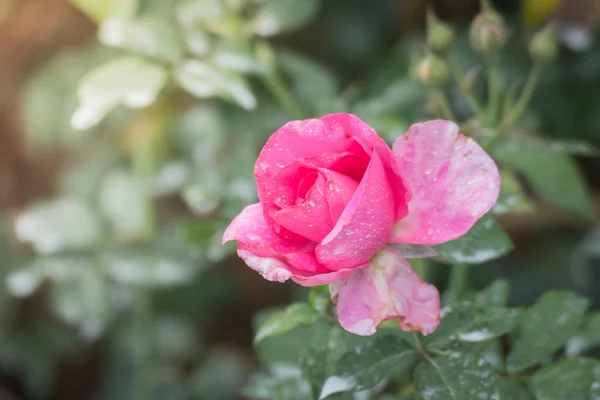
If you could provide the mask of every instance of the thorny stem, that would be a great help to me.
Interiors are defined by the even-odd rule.
[[[526,83],[518,101],[506,117],[503,124],[505,128],[509,128],[521,117],[529,103],[533,95],[541,74],[542,64],[538,62],[536,62],[531,70]]]

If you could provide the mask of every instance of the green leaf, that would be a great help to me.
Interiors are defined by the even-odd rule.
[[[160,18],[153,19],[151,18],[136,20],[115,17],[105,20],[100,27],[98,34],[99,39],[101,43],[107,46],[121,49],[130,52],[155,58],[171,62],[175,62],[181,58],[183,54],[180,43],[176,33],[166,19]]]
[[[534,206],[529,199],[528,199],[523,187],[515,174],[507,170],[500,169],[501,186],[500,191],[500,195],[496,203],[491,210],[494,215],[501,215],[511,213],[526,213],[534,211]]]
[[[534,375],[531,381],[531,386],[532,390],[535,394],[537,400],[588,400],[600,398],[600,361],[596,359],[584,358],[575,358],[561,361],[544,367]]]
[[[391,335],[373,336],[371,340],[356,347],[339,359],[332,371],[332,375],[328,377],[323,386],[319,399],[324,399],[335,393],[362,390],[372,388],[384,379],[394,377],[410,370],[419,356],[414,348],[398,337]]]
[[[74,5],[91,18],[98,22],[110,17],[116,16],[123,17],[131,17],[135,15],[138,7],[138,0],[70,0]]]
[[[195,96],[201,98],[207,98],[218,96],[233,101],[242,107],[249,110],[255,108],[257,101],[254,95],[247,85],[245,81],[241,76],[226,72],[207,63],[197,60],[187,60],[175,68],[174,74],[177,81],[186,91]]]
[[[573,337],[569,339],[566,345],[565,352],[568,357],[571,357],[582,354],[595,347],[600,347],[600,312],[594,312],[587,316],[583,327],[581,331]]]
[[[216,46],[212,53],[211,60],[215,66],[228,70],[241,73],[247,73],[264,74],[268,72],[270,68],[266,63],[258,59],[254,53],[250,43],[240,40],[228,39],[226,40],[221,40]]]
[[[576,333],[583,321],[589,301],[570,292],[552,291],[545,294],[528,310],[522,313],[515,335],[513,347],[507,358],[507,367],[510,372],[518,372],[535,365],[547,358],[564,345],[566,341]]]
[[[496,338],[512,331],[516,326],[519,315],[519,310],[506,308],[501,308],[486,306],[478,307],[477,304],[470,301],[463,301],[456,303],[444,306],[441,311],[441,323],[437,330],[433,333],[425,338],[426,343],[430,346],[441,347],[447,346],[451,341],[458,340],[465,342],[480,342]]]
[[[255,336],[254,343],[257,344],[268,337],[282,334],[291,330],[299,326],[307,326],[312,324],[320,317],[308,304],[302,303],[294,303],[286,308],[284,311],[276,312],[263,323],[258,330]]]
[[[320,0],[259,0],[258,9],[250,23],[254,32],[261,36],[272,36],[280,33],[292,31],[301,27],[310,21],[316,13],[320,5]]]
[[[463,345],[447,350],[442,354],[417,364],[415,374],[418,390],[423,400],[452,400],[481,399],[500,400],[501,396],[500,385],[490,365],[484,358]]]
[[[101,238],[101,223],[97,214],[85,203],[74,198],[63,197],[47,202],[35,203],[18,215],[15,221],[15,232],[18,239],[32,245],[35,251],[41,254],[53,254],[61,251],[74,250],[85,250],[94,247]]]
[[[127,171],[117,170],[108,175],[101,184],[100,188],[99,199],[100,207],[105,215],[111,222],[115,233],[118,239],[126,241],[140,239],[147,235],[152,216],[151,200],[149,196],[147,185]]]
[[[72,116],[71,123],[75,129],[87,129],[97,124],[114,108],[119,104],[123,104],[133,108],[141,108],[152,104],[165,84],[167,79],[166,71],[160,66],[151,63],[143,59],[131,56],[124,56],[110,61],[96,68],[87,74],[80,82],[78,92],[78,98],[79,104]]]
[[[514,168],[524,174],[535,190],[541,197],[572,214],[587,219],[591,219],[593,214],[587,188],[583,178],[578,168],[574,162],[568,155],[559,152],[543,143],[514,138],[508,140],[500,141],[492,148],[492,156],[504,166]]]
[[[308,298],[309,305],[318,313],[322,314],[326,312],[331,303],[329,293],[328,284],[323,286],[318,286],[311,288]]]
[[[292,400],[303,400],[311,398],[311,389],[310,384],[302,374],[302,370],[296,366],[290,365],[276,365],[271,370],[271,374],[265,374],[261,373],[253,376],[243,389],[243,395],[253,399]]]
[[[478,292],[476,299],[478,304],[483,307],[487,306],[500,307],[506,306],[509,297],[510,289],[509,282],[505,279],[497,279],[484,289]]]
[[[512,241],[499,224],[491,217],[488,215],[480,219],[467,234],[457,239],[447,243],[435,246],[432,246],[444,260],[452,264],[477,264],[501,257],[509,252],[513,247]]]
[[[500,385],[502,394],[502,399],[511,400],[532,400],[533,396],[529,393],[525,387],[518,382],[514,380],[504,378],[499,380]]]

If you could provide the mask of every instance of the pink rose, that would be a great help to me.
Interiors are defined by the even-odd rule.
[[[259,155],[255,167],[259,203],[248,206],[234,219],[224,234],[223,241],[238,241],[238,255],[253,269],[269,280],[282,282],[290,278],[303,286],[329,285],[340,323],[348,331],[361,335],[372,335],[383,320],[395,318],[404,330],[432,333],[439,323],[439,294],[435,287],[422,281],[405,259],[414,255],[415,245],[432,245],[450,241],[464,234],[494,205],[499,193],[499,173],[494,162],[475,141],[459,134],[457,124],[439,120],[413,125],[405,135],[397,139],[392,151],[375,131],[353,114],[338,113],[315,119],[289,122],[271,136]],[[433,255],[426,246],[416,246],[422,256]]]

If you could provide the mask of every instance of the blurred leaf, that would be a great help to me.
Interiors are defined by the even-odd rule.
[[[310,384],[302,374],[302,370],[298,367],[293,365],[279,364],[272,367],[270,374],[259,373],[253,376],[243,389],[243,395],[253,399],[292,400],[303,400],[311,398],[311,389]]]
[[[115,47],[126,51],[151,57],[171,62],[176,62],[183,56],[181,47],[177,36],[171,25],[164,19],[155,18],[153,19],[149,18],[137,20],[132,20],[124,18],[109,18],[101,24],[98,34],[100,42],[109,47]]]
[[[204,363],[194,374],[190,382],[193,388],[194,398],[204,399],[235,400],[239,398],[239,394],[240,388],[245,381],[249,370],[249,364],[247,359],[233,349],[217,348],[211,352],[208,358]]]
[[[414,348],[401,339],[391,335],[384,336],[374,336],[368,341],[356,347],[345,354],[338,360],[323,386],[319,399],[324,399],[335,393],[368,389],[374,386],[384,379],[388,379],[409,371],[419,357]]]
[[[512,241],[499,224],[490,216],[486,215],[479,220],[471,229],[467,234],[453,241],[440,245],[432,246],[438,253],[444,261],[454,264],[479,264],[502,256],[509,252],[513,247]]]
[[[514,138],[498,142],[492,149],[492,156],[503,165],[514,168],[523,173],[538,194],[543,198],[570,213],[583,218],[591,219],[593,214],[586,185],[576,165],[569,156],[556,151],[546,144]]]
[[[318,11],[320,4],[320,0],[259,0],[258,5],[258,9],[250,23],[254,32],[261,36],[272,36],[281,33],[292,31],[297,29],[308,23]]]
[[[415,376],[419,392],[423,400],[436,400],[477,399],[501,399],[500,385],[492,369],[486,360],[466,346],[462,345],[448,350],[441,354],[420,363],[416,367]]]
[[[41,285],[43,281],[43,276],[37,268],[31,267],[16,270],[8,275],[5,280],[8,290],[13,296],[20,297],[27,297],[34,293]]]
[[[200,98],[207,98],[218,96],[235,102],[242,107],[249,110],[255,108],[257,101],[254,95],[247,85],[245,81],[241,76],[226,72],[202,61],[196,60],[188,60],[176,67],[174,74],[177,81],[184,89],[193,95]]]
[[[322,286],[318,286],[312,287],[309,293],[308,300],[310,306],[317,312],[321,314],[325,313],[331,304],[328,285],[324,285]]]
[[[161,167],[154,177],[152,184],[151,193],[153,197],[160,197],[174,194],[181,190],[188,181],[191,173],[190,169],[187,163],[174,161],[173,162],[169,162],[161,166]]]
[[[94,69],[85,76],[80,83],[78,94],[79,104],[72,117],[71,123],[75,129],[87,129],[98,123],[114,108],[121,103],[133,108],[141,108],[152,104],[165,84],[167,76],[165,70],[160,66],[133,56],[124,56],[112,60]]]
[[[148,233],[151,215],[152,210],[146,183],[126,171],[116,170],[107,176],[102,183],[100,189],[99,198],[100,208],[108,218],[112,224],[118,239],[126,241],[130,240],[134,240],[145,237]]]
[[[584,141],[572,140],[552,140],[549,145],[555,150],[559,152],[574,155],[596,157],[600,155],[600,151],[595,147],[589,143]]]
[[[499,380],[500,385],[501,389],[502,395],[501,399],[512,400],[533,400],[533,397],[522,384],[514,380],[505,378]]]
[[[183,227],[186,244],[191,248],[205,256],[210,260],[215,261],[222,259],[236,249],[236,245],[233,243],[222,244],[222,237],[225,230],[229,224],[229,220],[203,218],[201,219],[188,222]]]
[[[482,290],[478,292],[477,297],[477,302],[480,306],[487,307],[503,307],[507,304],[509,296],[510,289],[508,280],[502,279],[497,279],[488,286]]]
[[[302,104],[303,108],[314,112],[323,108],[334,101],[338,95],[340,84],[339,79],[328,69],[316,62],[307,58],[301,54],[286,50],[279,50],[277,53],[277,60],[280,67],[284,74],[288,75],[291,80],[296,96]]]
[[[222,39],[216,46],[212,54],[211,59],[215,66],[228,70],[241,73],[249,73],[264,74],[268,72],[270,67],[265,63],[257,58],[252,49],[251,43],[239,40],[227,39]]]
[[[15,220],[15,232],[19,240],[30,243],[37,252],[43,254],[51,254],[66,250],[84,250],[93,247],[100,240],[101,232],[101,225],[98,217],[88,205],[76,199],[65,197],[46,202],[35,203],[22,212]]]
[[[184,28],[184,32],[201,32],[205,31],[222,36],[231,37],[236,36],[237,30],[237,26],[231,19],[227,18],[227,11],[226,6],[223,2],[210,0],[187,0],[177,5],[177,17],[181,24]],[[188,45],[190,40],[188,36]]]
[[[528,310],[523,312],[516,332],[512,349],[507,358],[507,367],[510,372],[518,372],[535,365],[547,358],[564,345],[566,341],[576,333],[583,321],[588,304],[588,300],[572,293],[559,291],[551,291],[546,293]]]
[[[568,357],[573,357],[582,354],[595,347],[600,347],[600,312],[594,312],[587,315],[584,325],[580,332],[573,337],[569,339],[566,345],[565,352]]]
[[[531,380],[531,387],[538,400],[582,400],[595,399],[600,397],[600,361],[596,359],[586,358],[575,358],[565,360],[552,364],[546,366],[536,373]]]
[[[110,17],[116,16],[123,17],[132,17],[136,13],[138,6],[138,0],[70,0],[73,4],[91,18],[98,22]]]
[[[194,165],[200,168],[205,169],[213,167],[217,162],[224,145],[225,139],[227,133],[225,116],[222,110],[218,107],[211,103],[205,103],[200,105],[191,107],[180,117],[175,121],[175,129],[171,138],[175,148],[181,152],[190,155]]]
[[[112,278],[119,282],[127,285],[147,287],[161,287],[175,285],[189,284],[196,272],[194,266],[188,261],[147,249],[138,250],[130,249],[103,254],[103,262]]]
[[[182,190],[182,197],[187,206],[196,214],[202,215],[206,215],[215,211],[219,206],[224,189],[223,186],[223,177],[220,171],[216,170],[203,171],[203,173],[190,181]]]
[[[515,174],[507,170],[500,169],[501,182],[500,195],[497,202],[492,209],[492,213],[496,215],[501,215],[513,212],[520,213],[530,212],[534,211],[534,206],[528,198],[521,184]]]
[[[104,284],[101,278],[88,270],[88,271],[83,270],[77,279],[64,280],[56,283],[52,286],[51,295],[51,306],[55,313],[66,323],[75,325],[84,338],[88,340],[93,340],[97,338],[102,334],[111,315],[111,308],[107,301],[107,297],[104,288]]]
[[[294,303],[289,306],[283,311],[277,312],[270,316],[260,327],[257,331],[254,339],[254,343],[257,344],[268,337],[281,334],[290,331],[299,326],[307,326],[312,324],[320,317],[308,304],[302,303]]]

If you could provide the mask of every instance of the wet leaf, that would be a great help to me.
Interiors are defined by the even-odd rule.
[[[323,386],[319,399],[324,399],[335,393],[362,390],[371,388],[383,380],[391,378],[407,372],[417,360],[418,356],[414,348],[398,337],[391,335],[374,336],[369,340],[352,349],[341,357],[334,367]]]
[[[508,253],[513,248],[513,244],[510,238],[498,223],[488,215],[480,219],[467,234],[453,241],[440,245],[432,246],[435,251],[441,256],[443,260],[453,264],[477,264],[498,258]]]
[[[502,165],[514,168],[524,174],[535,190],[541,197],[572,214],[587,219],[591,219],[593,214],[587,188],[583,178],[577,166],[569,156],[555,150],[551,147],[543,143],[512,138],[497,143],[492,150],[492,156]]]
[[[518,372],[535,365],[549,357],[564,345],[569,338],[576,334],[584,319],[585,312],[589,304],[588,300],[570,292],[550,291],[545,294],[529,309],[522,313],[516,332],[512,349],[507,358],[507,367],[510,372]]]
[[[447,350],[443,354],[418,364],[415,373],[418,390],[423,400],[439,400],[478,399],[501,400],[500,386],[489,363],[481,356],[463,345]]]
[[[600,361],[596,359],[586,358],[576,358],[565,360],[552,364],[546,366],[536,373],[531,380],[531,386],[532,390],[535,394],[537,400],[588,400],[600,398]]]
[[[268,337],[281,334],[290,331],[299,326],[308,326],[315,322],[320,317],[308,304],[302,303],[294,303],[286,308],[284,311],[276,312],[265,321],[260,327],[256,333],[254,343],[257,344]]]
[[[586,317],[583,327],[580,332],[568,340],[566,345],[565,352],[568,357],[571,357],[582,354],[591,349],[596,347],[600,347],[600,312],[589,313]]]
[[[507,170],[500,169],[501,183],[500,195],[492,210],[493,215],[501,215],[511,213],[526,213],[534,211],[534,206],[528,198],[521,184],[515,174]]]
[[[270,374],[259,373],[253,376],[243,389],[243,394],[252,399],[293,400],[303,400],[311,398],[311,389],[310,384],[306,378],[302,375],[302,370],[296,366],[290,365],[280,364],[272,367]]]
[[[497,279],[488,286],[482,290],[478,292],[477,297],[477,303],[482,306],[488,306],[501,307],[506,306],[509,297],[510,289],[509,282],[504,279]]]

